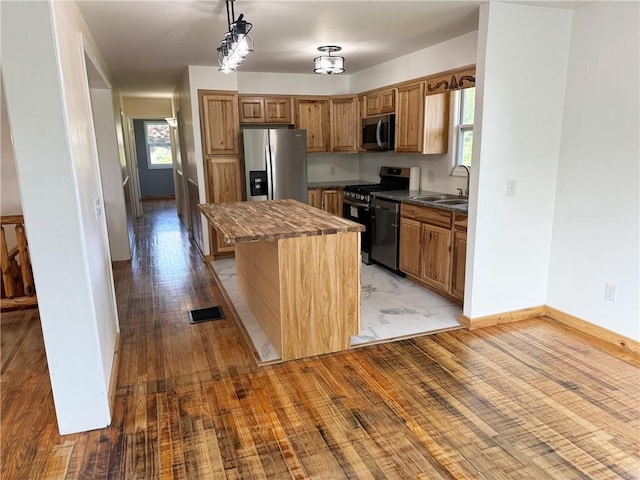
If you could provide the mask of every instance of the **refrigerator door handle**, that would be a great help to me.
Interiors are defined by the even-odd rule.
[[[273,168],[271,149],[268,144],[265,148],[265,158],[267,177],[267,200],[274,200],[274,177],[272,168]]]

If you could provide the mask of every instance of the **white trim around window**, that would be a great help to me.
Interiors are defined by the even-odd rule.
[[[170,127],[168,123],[164,120],[154,120],[144,121],[144,135],[147,158],[147,167],[150,169],[169,169],[173,168],[172,150],[170,136]],[[167,129],[166,138],[169,141],[164,141],[164,138],[161,138],[157,141],[150,141],[148,126],[159,126],[162,130]],[[154,162],[154,157],[163,161]]]

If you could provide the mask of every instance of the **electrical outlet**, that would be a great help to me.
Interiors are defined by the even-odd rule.
[[[433,170],[428,170],[427,172],[427,176],[428,182],[433,183],[435,180],[435,171]]]
[[[333,165],[330,165],[330,175],[335,175],[335,165],[331,164]]]
[[[514,197],[516,194],[516,180],[508,180],[507,185],[507,190],[506,195],[509,197]]]
[[[615,302],[616,290],[616,285],[607,283],[605,287],[605,300],[612,302]]]

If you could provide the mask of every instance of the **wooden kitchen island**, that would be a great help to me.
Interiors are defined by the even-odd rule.
[[[360,264],[360,232],[365,229],[362,225],[333,215],[293,200],[275,200],[271,201],[204,204],[198,205],[212,226],[222,234],[227,242],[235,244],[235,252],[238,287],[258,322],[284,361],[348,349],[350,345],[350,336],[359,334],[360,326],[361,273]]]

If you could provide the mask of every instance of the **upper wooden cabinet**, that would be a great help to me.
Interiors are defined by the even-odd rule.
[[[330,147],[329,134],[329,122],[330,118],[328,98],[297,98],[295,102],[295,110],[296,128],[307,130],[307,151],[311,153],[316,152],[328,152]]]
[[[331,129],[330,142],[332,152],[357,152],[358,148],[358,127],[360,123],[358,100],[358,96],[346,96],[344,97],[331,97],[330,102],[330,125]]]
[[[376,115],[386,113],[393,113],[395,110],[395,89],[386,89],[366,95],[366,116]]]
[[[401,153],[418,153],[422,152],[424,131],[423,127],[425,90],[425,82],[418,83],[399,87],[397,93],[397,105],[395,137],[396,138],[395,151]]]
[[[234,93],[200,90],[200,110],[201,132],[203,139],[204,155],[231,154],[239,154],[239,129],[238,104],[238,96]]]
[[[260,97],[239,97],[238,103],[239,109],[239,123],[264,123],[266,118],[265,111],[264,98]]]
[[[425,98],[424,121],[424,146],[423,153],[428,154],[437,154],[446,153],[448,149],[449,115],[450,97],[450,92],[433,95],[430,95]]]
[[[435,154],[447,153],[448,147],[449,111],[449,93],[425,96],[425,82],[419,82],[399,87],[397,95],[396,124],[396,141],[395,150],[399,153],[412,153]]]
[[[249,96],[240,96],[238,101],[239,117],[240,123],[259,123],[282,124],[292,124],[292,99],[289,97],[283,97],[271,96],[267,97]]]

